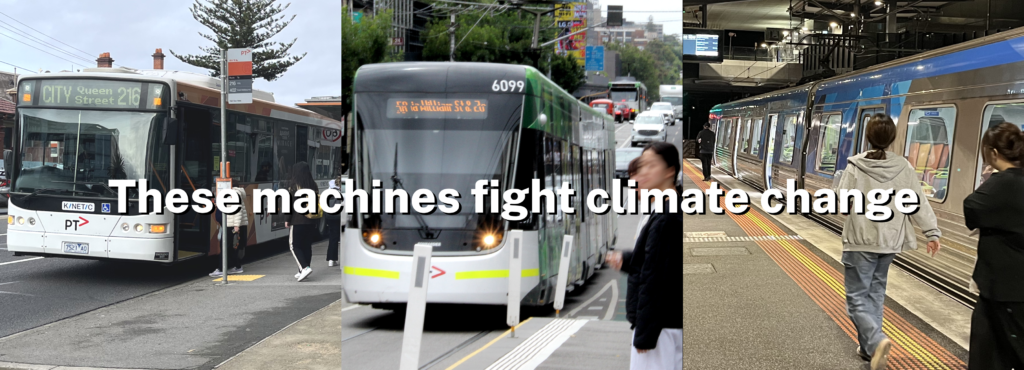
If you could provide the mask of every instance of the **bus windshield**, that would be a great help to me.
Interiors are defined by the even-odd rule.
[[[667,102],[674,106],[681,106],[682,104],[682,97],[674,96],[662,96],[661,100],[664,102]]]
[[[612,90],[610,94],[611,94],[611,100],[618,102],[623,101],[634,101],[638,100],[638,94],[637,90]]]
[[[450,215],[439,212],[419,214],[410,208],[410,214],[363,215],[364,221],[384,230],[414,230],[428,230],[441,236],[441,251],[461,251],[463,242],[444,238],[455,235],[444,230],[476,230],[484,224],[494,227],[501,222],[496,215],[476,214],[474,198],[470,193],[478,180],[500,180],[503,190],[513,142],[512,138],[520,124],[522,96],[491,94],[417,94],[367,93],[357,96],[357,124],[359,128],[359,172],[361,189],[372,189],[371,180],[380,180],[384,189],[403,189],[411,196],[416,190],[427,189],[437,195],[444,189],[455,189],[460,193],[461,213]],[[393,249],[411,249],[414,243],[403,240],[396,246],[388,245]]]
[[[20,168],[11,191],[29,193],[43,189],[62,190],[85,197],[116,198],[117,194],[108,187],[108,179],[148,179],[150,189],[168,185],[169,147],[162,145],[158,142],[159,130],[166,114],[155,112],[130,112],[66,109],[20,108],[21,141],[20,150]],[[138,193],[136,189],[131,189],[128,197],[137,199]]]

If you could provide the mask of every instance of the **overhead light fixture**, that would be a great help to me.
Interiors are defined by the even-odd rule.
[[[761,47],[766,48],[767,48],[767,44],[763,43],[762,42]]]
[[[873,3],[877,6],[880,6],[884,3],[881,1],[876,1]]]
[[[834,28],[837,27],[838,27],[838,23],[834,22],[832,22],[831,21],[830,26]]]
[[[789,31],[784,31],[781,33],[785,36],[788,36],[789,35]]]

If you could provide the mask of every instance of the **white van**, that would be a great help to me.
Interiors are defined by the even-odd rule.
[[[666,102],[671,104],[675,115],[675,119],[681,121],[682,119],[683,89],[682,85],[661,85],[659,88],[660,97],[662,102]]]

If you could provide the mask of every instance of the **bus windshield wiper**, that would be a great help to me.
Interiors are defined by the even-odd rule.
[[[425,239],[435,239],[435,234],[431,230],[423,218],[422,215],[414,211],[413,214],[420,225],[421,236]],[[397,188],[405,189],[401,179],[398,175],[397,167],[398,161],[398,143],[396,143],[394,162],[394,171],[391,179],[393,183],[393,191]]]
[[[22,201],[28,200],[36,196],[45,192],[63,192],[70,191],[66,189],[44,188],[38,188],[33,191],[33,192],[22,198]]]
[[[102,182],[73,181],[53,181],[56,183],[63,183],[76,185],[99,186],[103,189],[107,191],[111,194],[116,196],[117,192],[115,191],[106,184]],[[71,190],[77,192],[84,192],[93,193],[97,195],[102,195],[98,192],[93,191],[77,190]]]

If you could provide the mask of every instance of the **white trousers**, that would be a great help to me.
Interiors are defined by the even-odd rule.
[[[631,346],[630,370],[683,370],[683,336],[682,329],[662,329],[655,348],[645,353],[638,353],[636,348]]]

